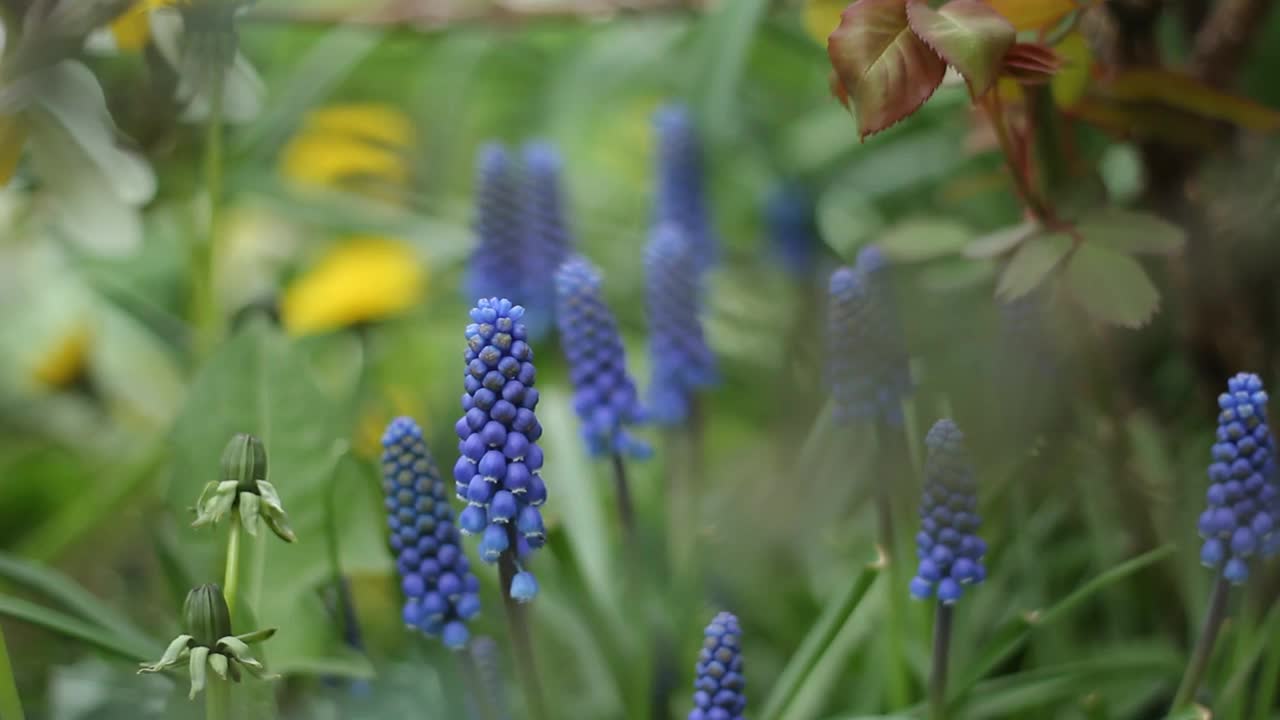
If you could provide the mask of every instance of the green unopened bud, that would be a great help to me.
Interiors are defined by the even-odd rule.
[[[264,445],[260,439],[255,436],[244,433],[238,433],[227,444],[222,454],[221,463],[221,481],[235,481],[239,491],[257,493],[257,482],[265,480],[267,476],[268,463]]]
[[[220,587],[212,584],[206,584],[191,590],[184,604],[184,617],[187,633],[192,636],[195,645],[211,649],[215,648],[220,639],[232,635],[229,609]]]

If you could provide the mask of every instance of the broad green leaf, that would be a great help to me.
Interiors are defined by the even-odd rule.
[[[1086,242],[1073,255],[1065,271],[1065,283],[1077,302],[1088,312],[1103,321],[1124,327],[1137,328],[1149,321],[1159,306],[1159,293],[1138,261],[1126,254],[1094,243]]]
[[[878,239],[877,243],[891,259],[905,262],[917,262],[959,253],[970,239],[971,233],[962,223],[939,218],[908,219],[894,226]]]
[[[1114,208],[1108,208],[1085,216],[1077,223],[1077,230],[1087,243],[1095,243],[1126,253],[1169,255],[1179,253],[1185,244],[1186,234],[1182,228],[1151,213]]]
[[[1046,277],[1070,252],[1073,244],[1071,238],[1062,233],[1052,233],[1033,237],[1022,244],[1012,257],[1002,273],[997,286],[997,295],[1002,299],[1008,301],[1016,299],[1028,293],[1040,285]]]
[[[1058,22],[1067,15],[1080,7],[1074,0],[989,0],[990,7],[1010,22],[1017,31],[1045,29]]]
[[[39,592],[81,618],[103,628],[116,637],[124,639],[133,647],[142,648],[152,646],[156,641],[126,617],[89,592],[74,580],[58,571],[5,553],[0,553],[0,577],[27,589]]]
[[[699,44],[699,67],[706,68],[705,73],[696,89],[702,116],[712,138],[727,131],[739,118],[735,103],[738,96],[738,87],[745,76],[753,38],[765,16],[769,3],[764,0],[738,0],[734,2],[717,4],[704,18],[702,24],[706,34]]]
[[[1038,231],[1040,226],[1036,223],[1029,221],[1002,229],[975,239],[966,246],[963,253],[966,257],[977,259],[993,258],[1012,251],[1025,241],[1033,234]]]
[[[107,629],[21,598],[0,594],[0,616],[6,616],[27,622],[42,628],[88,644],[106,652],[137,662],[156,661],[165,647],[160,643],[142,643],[119,637]]]
[[[278,491],[299,541],[287,545],[268,533],[244,544],[242,561],[242,602],[255,610],[261,626],[280,628],[269,649],[272,671],[368,673],[367,662],[347,648],[315,590],[330,577],[324,532],[326,496],[337,460],[345,450],[352,419],[312,381],[304,355],[273,328],[257,321],[244,329],[214,355],[196,379],[173,431],[174,452],[169,496],[171,507],[190,507],[206,482],[217,473],[221,449],[234,432],[249,432],[263,438],[270,462],[269,479]],[[340,562],[347,573],[386,572],[390,559],[384,545],[380,489],[371,482],[366,486],[345,486],[337,520],[342,531]],[[225,543],[225,528],[183,532],[182,539],[189,546]]]
[[[790,717],[782,712],[798,693],[801,686],[828,650],[836,636],[862,602],[880,570],[879,565],[870,565],[852,579],[847,588],[839,595],[827,602],[821,614],[806,635],[800,646],[788,661],[782,673],[777,679],[763,707],[761,717],[766,719]]]
[[[923,2],[909,2],[907,12],[911,30],[963,76],[974,98],[983,94],[995,83],[1003,57],[1015,41],[1015,29],[1007,20],[980,0],[952,0],[936,10]]]
[[[828,43],[829,60],[853,103],[861,138],[885,129],[915,112],[934,92],[941,82],[946,70],[946,63],[912,32],[908,24],[906,0],[857,0],[844,11],[839,27],[831,34]]]

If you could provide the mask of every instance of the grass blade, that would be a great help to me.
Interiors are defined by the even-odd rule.
[[[81,641],[114,655],[138,662],[151,661],[158,657],[162,649],[160,645],[149,641],[141,643],[120,638],[103,628],[26,600],[6,595],[0,595],[0,614],[27,622],[55,633]]]

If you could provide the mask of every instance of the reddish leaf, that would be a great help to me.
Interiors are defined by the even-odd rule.
[[[848,94],[835,71],[833,70],[829,73],[828,81],[829,89],[832,96],[838,100],[847,110],[851,111],[853,110]]]
[[[906,0],[858,0],[844,10],[840,25],[828,38],[828,51],[831,63],[842,85],[853,102],[861,138],[881,131],[915,112],[935,92],[945,73],[946,63],[912,32],[908,24]]]
[[[1009,49],[1003,60],[1002,74],[1010,76],[1022,83],[1032,85],[1049,82],[1062,66],[1062,60],[1052,48],[1039,43],[1016,43]]]
[[[978,0],[953,0],[935,10],[922,0],[911,0],[906,8],[911,29],[964,77],[975,97],[984,94],[994,82],[1000,69],[1002,59],[1015,41],[1015,31],[1012,25],[989,6]]]

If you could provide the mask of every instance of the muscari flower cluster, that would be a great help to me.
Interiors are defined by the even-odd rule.
[[[840,267],[831,276],[829,286],[827,379],[833,395],[835,419],[839,422],[866,420],[883,422],[893,426],[902,426],[902,400],[912,389],[906,344],[888,281],[887,261],[877,246],[869,246],[860,251],[855,267]]]
[[[692,250],[683,231],[677,225],[667,224],[656,227],[645,253],[646,298],[650,330],[650,346],[652,374],[647,406],[649,417],[658,423],[673,424],[681,422],[688,416],[692,393],[717,382],[715,358],[705,339],[699,315],[702,303],[699,274],[693,264]]]
[[[953,421],[945,419],[936,422],[926,437],[925,487],[920,509],[921,529],[916,538],[919,563],[916,577],[910,583],[910,593],[920,600],[935,596],[944,604],[953,603],[961,597],[964,585],[982,583],[986,573],[982,561],[986,551],[986,543],[975,534],[980,524],[977,508],[976,483],[973,471],[964,448],[963,435]]]
[[[397,566],[405,596],[403,619],[406,624],[434,637],[440,637],[446,646],[456,649],[464,646],[469,638],[466,622],[480,611],[479,585],[462,550],[445,486],[427,449],[420,428],[411,418],[400,417],[391,422],[382,438],[383,483],[390,530],[390,545],[397,555]]]
[[[821,244],[812,198],[804,189],[791,185],[781,185],[771,191],[765,205],[765,217],[772,254],[780,261],[785,271],[798,279],[809,280],[817,262]]]
[[[670,105],[659,110],[654,118],[658,149],[657,183],[654,226],[672,223],[682,228],[689,239],[695,264],[701,271],[716,263],[719,253],[719,242],[711,222],[705,196],[704,160],[702,142],[688,109],[679,105]]]
[[[551,323],[555,304],[555,271],[569,256],[573,243],[567,222],[561,185],[561,158],[555,146],[546,142],[531,142],[526,145],[523,152],[524,169],[522,195],[526,244],[526,268],[524,272],[526,283],[527,311],[525,321],[532,336],[536,338],[544,335]]]
[[[473,322],[466,327],[467,350],[462,405],[464,413],[455,426],[461,455],[454,468],[456,495],[468,503],[457,520],[463,533],[481,535],[479,550],[484,562],[496,563],[505,552],[514,551],[517,561],[543,545],[545,536],[540,507],[547,499],[547,489],[539,471],[543,465],[543,453],[537,442],[543,430],[535,414],[539,396],[534,384],[536,373],[526,327],[523,323],[524,308],[506,299],[494,298],[480,299],[469,315]],[[511,584],[510,597],[522,602],[531,601],[538,591],[535,577],[521,568]]]
[[[486,144],[479,152],[476,170],[476,191],[474,228],[476,243],[467,267],[466,287],[470,297],[512,297],[523,300],[524,264],[526,259],[518,198],[518,187],[515,173],[507,150],[499,144]]]
[[[1227,393],[1220,394],[1217,439],[1212,450],[1213,461],[1208,471],[1211,484],[1207,492],[1208,507],[1199,518],[1199,532],[1204,541],[1201,551],[1202,564],[1221,572],[1223,577],[1236,585],[1245,582],[1249,575],[1249,563],[1255,555],[1269,556],[1280,549],[1280,533],[1275,529],[1280,517],[1280,490],[1276,483],[1275,451],[1266,416],[1267,395],[1257,374],[1241,373],[1229,380]]]
[[[597,456],[616,454],[644,457],[649,453],[649,446],[626,432],[625,426],[645,420],[633,380],[627,372],[625,351],[614,316],[605,303],[600,292],[601,279],[599,271],[580,255],[564,262],[556,274],[557,300],[556,313],[562,349],[568,361],[574,391],[573,404],[582,425],[582,434],[590,452]]]
[[[746,703],[744,689],[745,685],[740,641],[741,631],[737,618],[732,613],[720,612],[704,630],[704,640],[696,668],[694,707],[687,720],[743,720]]]

